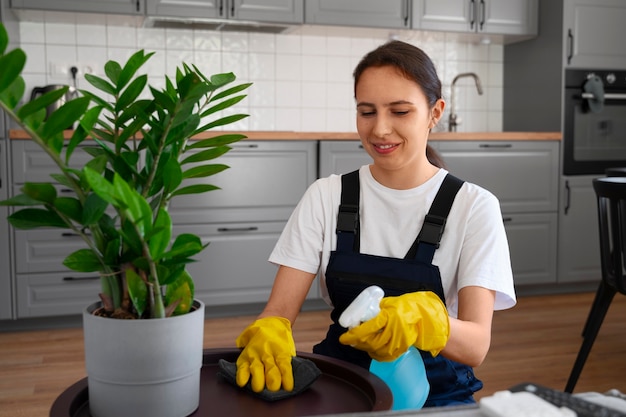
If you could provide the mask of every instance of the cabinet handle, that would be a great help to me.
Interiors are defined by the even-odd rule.
[[[564,214],[567,215],[570,207],[571,199],[571,190],[569,185],[569,181],[566,180],[565,183],[566,199],[566,203],[564,209]]]
[[[257,144],[230,144],[229,146],[233,149],[252,149],[259,148],[259,145]]]
[[[481,148],[511,148],[513,145],[509,143],[505,144],[482,144],[482,143],[478,145]]]
[[[475,2],[474,0],[470,0],[470,29],[473,30],[474,30],[475,17]]]
[[[231,17],[234,17],[235,15],[235,0],[229,0],[231,1],[231,5],[230,9],[231,13]]]
[[[567,53],[567,60],[568,66],[571,62],[571,60],[573,56],[573,44],[574,40],[573,39],[573,35],[571,29],[568,29],[568,33],[567,38],[568,36]]]
[[[404,26],[407,27],[409,26],[409,19],[410,15],[409,8],[409,2],[408,0],[404,0],[403,2],[404,18]]]
[[[480,0],[481,12],[480,28],[481,32],[483,30],[483,26],[485,22],[486,14],[486,9],[484,0]]]
[[[140,6],[140,0],[137,0],[136,3],[136,11],[139,12],[141,11]]]
[[[219,0],[219,16],[222,17],[223,17],[223,15],[224,3],[223,5],[224,0]]]
[[[258,227],[253,226],[251,227],[237,227],[233,228],[223,227],[217,228],[218,232],[242,232],[257,231]]]
[[[509,223],[513,221],[513,218],[509,217],[505,217],[504,219],[503,217],[503,223]]]
[[[100,279],[100,276],[93,276],[79,277],[71,276],[67,276],[62,278],[63,281],[90,281]]]
[[[63,237],[70,237],[68,238],[80,237],[80,235],[76,233],[66,232],[65,232],[60,235]],[[89,236],[90,234],[88,233],[84,233]]]

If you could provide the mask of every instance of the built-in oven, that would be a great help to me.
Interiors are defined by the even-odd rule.
[[[565,71],[565,83],[563,133],[563,175],[603,174],[606,168],[615,167],[626,167],[626,71],[569,69]]]

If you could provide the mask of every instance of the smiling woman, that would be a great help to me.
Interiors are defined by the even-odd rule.
[[[357,130],[363,146],[374,162],[350,174],[320,179],[310,186],[290,218],[269,260],[279,266],[268,303],[258,318],[235,341],[243,350],[238,362],[238,383],[243,386],[250,380],[256,389],[292,389],[290,359],[296,352],[291,327],[316,276],[320,273],[321,292],[332,308],[331,323],[324,341],[314,346],[314,352],[352,362],[375,373],[375,361],[393,361],[413,347],[420,349],[431,390],[424,406],[439,406],[474,402],[473,393],[482,388],[482,382],[474,377],[472,367],[482,363],[489,349],[493,310],[511,308],[516,302],[507,242],[498,201],[493,194],[478,186],[455,178],[429,158],[428,135],[443,114],[445,103],[441,96],[441,84],[431,60],[421,49],[401,41],[392,41],[368,53],[356,67],[354,88],[357,110]],[[339,316],[361,291],[371,285],[378,285],[387,294],[380,303],[381,311],[374,318],[348,330],[338,323]],[[417,380],[407,381],[410,386],[425,386]]]

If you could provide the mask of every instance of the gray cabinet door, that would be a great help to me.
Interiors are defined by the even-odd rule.
[[[10,252],[10,238],[8,221],[6,219],[9,213],[7,207],[0,206],[0,320],[12,318],[12,283],[11,264],[9,256]],[[0,130],[0,200],[8,199],[8,190],[9,184],[7,178],[7,165],[8,161],[7,154],[7,141],[1,137],[4,136],[4,130]],[[0,119],[4,119],[4,114],[0,112]]]
[[[371,164],[373,159],[366,153],[359,141],[321,141],[319,149],[319,173],[320,177],[326,177],[332,174],[341,174],[348,173],[360,168],[362,165]]]
[[[557,280],[557,213],[538,213],[536,214],[504,214],[503,218],[510,251],[511,262],[514,278],[515,285],[542,284],[554,284]]]
[[[328,25],[393,28],[410,28],[410,10],[409,0],[388,0],[384,1],[374,0],[305,0],[305,23]]]
[[[558,259],[558,283],[566,283],[599,281],[601,277],[599,237],[597,214],[597,203],[592,184],[593,176],[571,176],[561,178],[561,190],[563,202],[559,214]]]
[[[288,23],[302,23],[304,18],[303,11],[303,0],[147,0],[146,10],[148,16],[182,17],[197,18],[212,18],[244,20],[263,22]]]
[[[498,197],[503,213],[548,212],[556,212],[558,202],[558,150],[559,143],[555,141],[445,141],[439,141],[438,148],[449,170],[452,174],[486,188]]]
[[[75,12],[90,12],[120,14],[144,14],[144,0],[57,0],[53,1],[49,0],[11,0],[11,7],[15,8],[53,10]]]
[[[491,34],[532,35],[537,35],[538,7],[538,0],[413,0],[413,29],[460,32],[471,32]]]
[[[622,0],[564,0],[564,7],[564,62],[572,68],[606,68],[621,69],[626,68],[626,50],[623,45],[626,34],[626,3]]]

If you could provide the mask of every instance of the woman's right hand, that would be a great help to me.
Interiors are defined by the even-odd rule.
[[[243,387],[250,381],[253,392],[261,392],[266,386],[269,391],[278,391],[281,387],[287,391],[293,391],[294,381],[292,367],[292,359],[296,354],[295,343],[293,339],[290,320],[282,317],[273,316],[259,319],[254,322],[241,333],[236,340],[236,346],[243,349],[237,361],[237,372],[236,379],[239,386]]]

